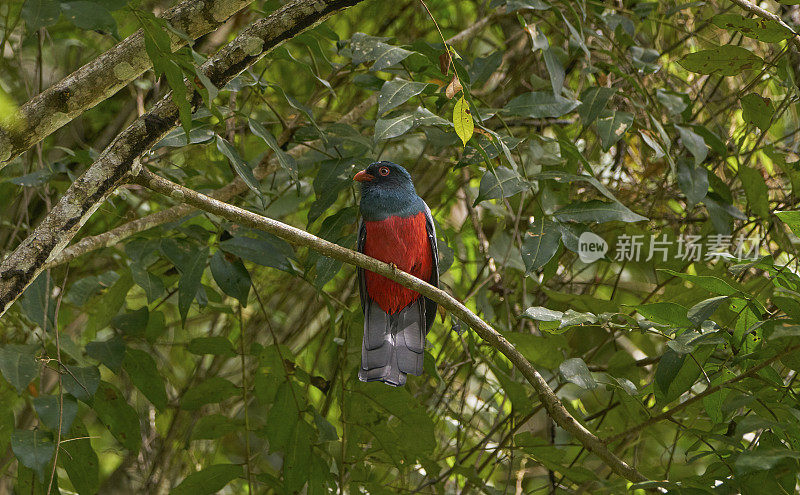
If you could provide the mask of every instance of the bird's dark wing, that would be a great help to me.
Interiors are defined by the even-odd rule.
[[[433,286],[438,287],[439,282],[438,259],[438,248],[436,236],[435,226],[430,209],[427,204],[423,203],[425,207],[426,227],[428,238],[432,253],[433,258],[432,263],[431,278],[427,281]],[[426,322],[426,333],[432,326],[436,315],[437,303],[429,299],[425,298]]]
[[[361,268],[357,268],[357,273],[359,289],[362,310],[366,315],[368,301],[366,287],[366,279],[364,275],[364,270]],[[357,242],[357,252],[364,253],[364,246],[366,239],[366,227],[362,218],[359,223]]]

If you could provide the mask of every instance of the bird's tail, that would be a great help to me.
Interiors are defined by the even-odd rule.
[[[387,314],[376,304],[370,304],[365,315],[364,335],[362,343],[362,359],[358,378],[362,381],[381,381],[393,386],[401,386],[406,383],[406,374],[421,375],[423,371],[424,350],[427,332],[425,302],[423,296],[399,312],[391,315]]]

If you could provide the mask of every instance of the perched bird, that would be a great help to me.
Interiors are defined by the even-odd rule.
[[[434,224],[429,207],[416,193],[410,174],[402,166],[386,161],[372,163],[367,169],[357,173],[354,178],[361,186],[360,208],[362,219],[360,224],[357,245],[358,251],[390,264],[438,287],[438,253]],[[362,308],[365,316],[361,366],[358,378],[363,381],[380,381],[395,386],[405,385],[407,374],[422,375],[426,334],[434,322],[437,307],[436,303],[384,277],[358,268],[358,277]]]

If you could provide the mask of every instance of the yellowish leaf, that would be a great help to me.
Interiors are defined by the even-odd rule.
[[[456,102],[454,109],[453,121],[456,132],[459,137],[465,146],[472,136],[474,132],[474,123],[468,103],[463,96]]]

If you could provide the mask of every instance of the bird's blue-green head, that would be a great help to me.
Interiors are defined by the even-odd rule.
[[[367,221],[380,221],[392,216],[408,217],[415,215],[424,210],[424,204],[421,198],[416,193],[410,174],[404,167],[388,161],[374,162],[366,169],[357,173],[354,178],[361,185],[361,197],[360,208],[363,218]]]

